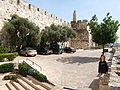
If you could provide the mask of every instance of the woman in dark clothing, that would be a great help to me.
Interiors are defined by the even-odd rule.
[[[101,55],[99,65],[98,71],[100,74],[105,73],[105,75],[108,71],[108,66],[106,61],[105,60],[105,56],[103,55]]]

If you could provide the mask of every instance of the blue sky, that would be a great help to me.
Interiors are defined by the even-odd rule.
[[[105,17],[108,12],[110,12],[110,13],[113,17],[113,19],[118,20],[120,23],[120,0],[24,0],[27,1],[29,3],[30,3],[38,7],[43,9],[44,10],[48,11],[48,12],[57,16],[60,18],[61,18],[67,21],[71,21],[72,19],[72,15],[74,10],[78,11],[77,12],[77,18],[78,20],[82,20],[85,19],[90,20],[93,15],[96,14],[100,22],[104,17]],[[118,36],[120,36],[120,28],[117,33],[118,33]],[[118,41],[120,42],[120,37]]]

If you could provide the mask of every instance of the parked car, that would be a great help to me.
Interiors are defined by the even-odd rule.
[[[43,47],[38,49],[37,48],[37,53],[40,54],[44,54],[49,55],[53,53],[53,51],[48,48]]]
[[[76,51],[76,49],[72,47],[65,47],[64,50],[64,52],[68,53],[72,53],[70,52],[75,53]]]
[[[26,47],[22,49],[21,49],[19,53],[20,55],[31,56],[36,56],[37,55],[37,51],[34,49],[30,47]]]
[[[104,48],[104,52],[108,52],[112,51],[112,48]]]
[[[52,53],[58,54],[62,54],[64,52],[63,45],[56,44],[52,44],[51,46],[50,44],[50,49],[54,52]]]

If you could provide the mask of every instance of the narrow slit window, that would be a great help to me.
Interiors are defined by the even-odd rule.
[[[31,9],[31,4],[29,4],[29,9]]]
[[[20,0],[17,0],[17,5],[21,4],[20,3]]]

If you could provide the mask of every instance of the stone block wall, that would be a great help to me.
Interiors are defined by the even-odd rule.
[[[65,25],[71,26],[69,25],[71,24],[67,22],[62,19],[59,18],[54,15],[47,12],[48,11],[43,10],[40,8],[35,7],[35,6],[28,3],[23,0],[0,0],[0,30],[1,30],[4,23],[6,20],[11,18],[10,15],[16,14],[21,17],[26,18],[33,22],[40,27],[41,30],[45,28],[47,26],[49,26],[54,23],[54,24]]]
[[[71,44],[72,46],[77,48],[84,49],[89,47],[89,33],[85,30],[76,30],[77,34],[77,37],[73,39],[72,38]]]
[[[90,34],[89,29],[87,25],[87,23],[88,22],[79,20],[77,21],[71,21],[71,26],[77,33],[77,37],[71,40],[71,46],[77,48],[82,49],[86,49],[92,46],[92,36]]]

